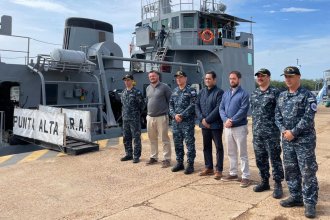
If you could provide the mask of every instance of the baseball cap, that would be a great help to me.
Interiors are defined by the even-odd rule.
[[[186,73],[180,70],[176,72],[174,76],[175,77],[182,76],[187,77]]]
[[[127,74],[121,79],[124,80],[129,79],[134,80],[134,79],[133,75]]]
[[[293,66],[289,66],[284,69],[284,73],[280,75],[301,75],[300,72],[300,71],[297,67]]]
[[[262,68],[258,70],[255,74],[256,77],[258,74],[266,75],[270,76],[271,74],[269,70],[265,68]]]

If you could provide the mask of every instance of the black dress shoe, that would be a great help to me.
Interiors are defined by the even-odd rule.
[[[305,204],[305,216],[308,218],[315,218],[316,216],[316,210],[315,205]]]
[[[126,161],[131,160],[134,158],[131,156],[127,155],[125,156],[120,159],[122,161]]]
[[[184,166],[183,163],[177,163],[172,169],[171,168],[172,172],[177,172],[181,170],[184,170]]]
[[[140,159],[138,158],[133,158],[133,163],[139,163],[140,161]]]
[[[153,165],[157,163],[159,161],[157,159],[151,158],[150,158],[148,162],[147,161],[146,165]]]
[[[294,198],[290,197],[288,199],[280,201],[280,205],[283,207],[292,207],[299,206],[303,206],[304,204],[302,200],[295,200]]]

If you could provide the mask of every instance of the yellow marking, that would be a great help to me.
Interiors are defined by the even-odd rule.
[[[48,152],[50,151],[48,150],[44,149],[46,150],[39,150],[32,153],[27,156],[18,162],[18,163],[22,163],[36,160],[40,158],[42,156]]]
[[[6,155],[8,156],[4,156],[0,157],[0,164],[10,159],[13,155]]]
[[[107,147],[109,139],[103,139],[105,140],[100,140],[95,143],[99,144],[99,148],[103,148]]]
[[[118,143],[122,144],[123,142],[123,137],[121,136],[120,138],[119,136]]]
[[[57,157],[60,157],[68,155],[66,154],[61,152],[57,154]]]

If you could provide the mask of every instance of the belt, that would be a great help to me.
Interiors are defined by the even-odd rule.
[[[167,115],[167,113],[163,114],[157,115],[147,115],[150,117],[158,117]]]

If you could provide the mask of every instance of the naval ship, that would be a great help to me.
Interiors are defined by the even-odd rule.
[[[161,80],[172,88],[176,87],[173,75],[178,70],[186,71],[189,83],[198,90],[203,87],[203,76],[206,71],[215,71],[218,77],[217,85],[224,90],[229,88],[228,75],[231,70],[239,70],[242,74],[242,87],[250,93],[255,88],[254,77],[254,63],[253,34],[243,32],[237,33],[236,28],[243,22],[253,22],[224,13],[227,7],[223,3],[215,1],[198,1],[199,9],[194,9],[196,3],[192,0],[141,0],[141,21],[136,24],[133,38],[130,47],[131,56],[127,58],[123,57],[122,49],[114,40],[113,26],[106,22],[85,18],[73,17],[66,19],[65,24],[62,48],[55,49],[51,53],[39,54],[35,60],[28,57],[25,65],[4,63],[0,61],[0,137],[2,142],[10,142],[14,138],[34,143],[49,148],[62,150],[66,153],[77,154],[92,150],[98,150],[98,146],[93,141],[107,138],[120,123],[121,111],[120,95],[124,88],[122,77],[128,73],[134,75],[134,79],[138,82],[136,87],[142,91],[145,97],[145,91],[149,83],[147,76],[148,71],[155,69],[161,72]],[[11,36],[11,17],[4,15],[1,19],[0,35]],[[52,138],[46,135],[53,135],[60,141],[50,143]],[[146,124],[145,113],[141,116],[142,126]],[[127,72],[124,67],[125,62],[129,63],[130,68]],[[52,118],[58,115],[65,118]],[[56,136],[61,134],[61,139]],[[47,116],[42,112],[47,112]]]

